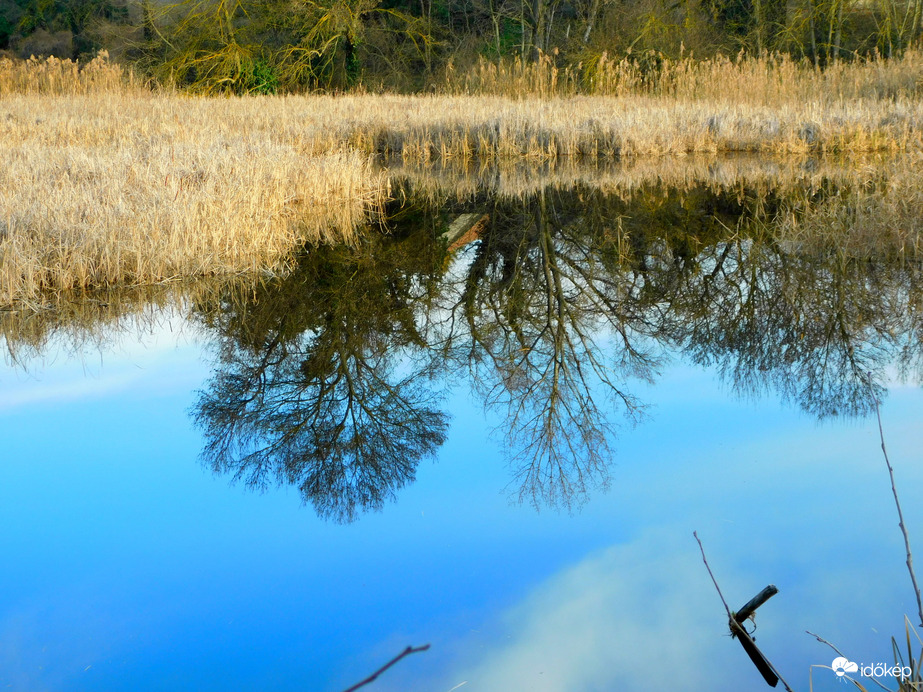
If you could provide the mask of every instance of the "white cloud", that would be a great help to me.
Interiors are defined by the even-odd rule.
[[[496,629],[500,642],[486,647],[468,641],[469,653],[461,655],[461,666],[432,689],[446,689],[467,680],[465,688],[478,691],[531,690],[538,692],[558,692],[588,690],[707,689],[720,680],[723,687],[734,674],[715,665],[729,656],[744,654],[722,634],[722,606],[709,580],[690,536],[651,531],[630,544],[615,546],[592,556],[552,577],[501,617]],[[481,648],[481,655],[469,649]]]
[[[97,379],[82,378],[70,380],[24,384],[6,390],[0,404],[0,412],[14,410],[28,405],[71,401],[104,396],[128,388],[134,379],[130,374],[125,372]]]

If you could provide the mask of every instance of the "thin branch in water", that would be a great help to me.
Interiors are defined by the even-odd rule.
[[[708,563],[701,540],[699,538],[696,531],[694,531],[693,535],[699,545],[703,560],[703,561],[710,576],[727,613],[729,620],[733,620],[733,615],[723,595],[711,569]]]
[[[906,562],[917,602],[920,621],[919,627],[923,627],[923,601],[913,566],[913,560],[909,537],[906,527],[896,486],[893,469],[887,453],[878,398],[875,393],[870,371],[867,377],[875,407],[881,442],[881,447],[890,477],[891,485],[899,520],[899,527],[903,536],[906,550]]]
[[[775,687],[780,680],[787,692],[793,691],[774,666],[758,648],[750,635],[736,618],[734,613],[730,610],[707,560],[702,543],[694,530],[693,535],[699,546],[703,561],[728,615],[728,622],[732,635],[737,637],[745,651],[766,681],[770,686]]]
[[[814,637],[821,643],[826,645],[836,652],[840,657],[847,658],[836,646],[819,635],[808,630],[804,631],[809,635]]]
[[[344,692],[353,692],[358,689],[375,681],[381,674],[404,658],[412,654],[425,651],[430,648],[429,643],[419,647],[408,646],[398,655],[365,679],[345,690]]]

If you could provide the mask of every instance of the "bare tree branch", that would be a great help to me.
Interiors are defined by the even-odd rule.
[[[895,481],[893,468],[890,463],[886,448],[878,398],[872,385],[871,372],[867,376],[869,382],[876,412],[881,442],[881,447],[888,470],[890,478],[892,491],[899,518],[899,526],[904,539],[906,554],[906,562],[912,583],[918,607],[918,613],[920,620],[920,627],[923,627],[923,600],[921,600],[921,591],[915,573],[909,537],[904,520]]]
[[[384,672],[404,658],[412,654],[425,651],[430,648],[429,643],[419,647],[414,647],[409,645],[398,655],[365,679],[343,691],[346,692],[352,692],[374,681]]]

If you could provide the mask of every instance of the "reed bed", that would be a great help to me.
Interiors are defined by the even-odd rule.
[[[116,284],[149,283],[190,276],[282,269],[293,251],[308,242],[350,241],[355,228],[378,203],[384,180],[372,170],[368,157],[346,150],[306,153],[297,139],[269,126],[277,114],[271,102],[185,99],[173,97],[102,95],[69,97],[13,96],[0,100],[0,250],[0,305],[19,300],[37,300],[43,293]]]
[[[494,197],[522,200],[548,189],[595,191],[629,200],[640,195],[645,207],[651,210],[678,190],[700,194],[702,188],[721,194],[739,194],[739,200],[753,210],[774,199],[775,211],[762,211],[743,225],[726,227],[727,240],[746,238],[754,242],[776,244],[790,255],[830,256],[867,261],[905,261],[918,267],[923,251],[923,179],[913,174],[923,162],[923,156],[890,159],[876,156],[835,161],[810,159],[773,161],[755,157],[695,158],[656,161],[641,159],[618,165],[581,166],[562,162],[535,167],[519,164],[469,168],[453,165],[434,167],[400,166],[390,170],[390,181],[417,202],[440,205]],[[265,274],[250,272],[182,279],[150,285],[115,284],[92,290],[58,290],[0,310],[0,335],[11,359],[24,363],[52,345],[78,350],[118,339],[120,334],[151,331],[169,314],[187,315],[193,304],[200,315],[217,309],[232,296],[247,296]],[[621,235],[622,223],[613,218],[613,227]]]
[[[816,102],[795,102],[773,106],[741,106],[729,103],[683,102],[643,97],[614,98],[578,96],[566,99],[511,99],[494,96],[363,96],[305,97],[305,111],[323,119],[324,129],[306,121],[305,126],[317,134],[311,138],[321,150],[341,143],[372,154],[401,157],[404,162],[422,163],[439,160],[523,159],[535,162],[566,158],[597,159],[685,155],[697,153],[750,152],[781,154],[923,150],[923,101],[874,99],[846,101],[824,106]]]
[[[918,93],[923,55],[911,51],[901,60],[836,65],[823,73],[784,58],[661,63],[654,72],[629,72],[641,67],[596,65],[595,76],[624,71],[609,89],[618,96],[571,95],[530,96],[526,86],[516,98],[499,95],[324,95],[197,99],[146,87],[103,55],[82,67],[68,61],[0,61],[0,288],[0,304],[39,299],[43,293],[110,285],[151,283],[180,277],[280,269],[304,243],[351,241],[357,225],[378,208],[387,189],[386,174],[371,161],[395,160],[402,167],[542,167],[552,170],[647,161],[653,171],[676,159],[746,152],[794,160],[831,154],[923,152],[923,100]]]
[[[688,57],[674,60],[654,54],[631,55],[616,59],[602,53],[576,65],[559,67],[552,56],[544,56],[537,61],[524,61],[518,58],[498,61],[480,60],[471,70],[456,72],[450,64],[445,77],[445,92],[457,95],[500,95],[514,98],[531,97],[566,97],[578,95],[618,96],[642,96],[690,101],[712,101],[742,105],[771,105],[801,101],[830,103],[845,99],[917,98],[923,88],[923,51],[909,50],[899,58],[887,59],[876,57],[864,60],[842,61],[821,69],[806,60],[796,60],[784,54],[757,57],[744,53],[735,57],[719,56],[704,61]]]
[[[51,57],[44,59],[31,58],[25,61],[15,61],[8,58],[0,59],[0,97],[10,94],[37,94],[78,95],[108,93],[120,93],[145,90],[148,86],[131,70],[109,61],[108,51],[101,51],[94,59],[83,65],[71,60]]]

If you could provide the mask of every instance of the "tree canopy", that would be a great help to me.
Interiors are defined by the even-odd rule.
[[[919,38],[923,0],[526,0],[187,0],[165,4],[154,0],[0,0],[0,48],[26,56],[89,57],[102,47],[118,58],[133,61],[160,80],[201,92],[266,93],[281,91],[368,89],[418,90],[444,86],[448,78],[488,63],[535,64],[550,72],[567,68],[589,84],[600,66],[626,56],[645,69],[657,70],[662,60],[690,54],[696,56],[783,53],[821,65],[870,54],[898,55]]]

